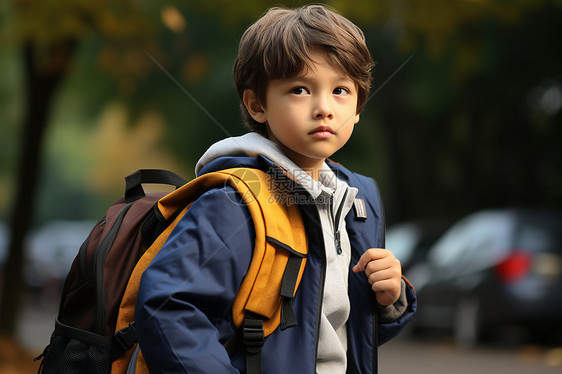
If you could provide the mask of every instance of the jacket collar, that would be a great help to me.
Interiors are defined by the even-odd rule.
[[[217,158],[206,165],[198,171],[198,176],[210,172],[237,167],[243,167],[254,168],[266,171],[276,169],[284,170],[281,166],[275,163],[268,158],[262,155],[255,156],[257,157],[247,156],[224,156]],[[342,165],[329,159],[327,159],[326,163],[332,170],[338,178],[345,181],[349,181],[352,173]]]
[[[206,173],[230,168],[241,167],[253,168],[262,170],[275,176],[275,178],[282,180],[290,180],[300,186],[299,190],[304,188],[315,199],[323,193],[329,192],[330,186],[332,189],[336,183],[331,183],[326,179],[323,184],[313,183],[311,178],[305,175],[306,173],[299,169],[297,172],[303,173],[303,175],[295,175],[295,171],[290,171],[286,170],[280,165],[263,155],[253,156],[225,156],[219,157],[210,162],[199,170],[198,176]],[[336,178],[349,183],[351,172],[341,165],[328,159],[323,168],[329,167],[334,174]],[[310,183],[306,183],[310,179]],[[322,187],[327,186],[327,188]]]

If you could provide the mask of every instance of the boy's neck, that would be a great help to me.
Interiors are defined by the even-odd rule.
[[[302,169],[309,175],[310,175],[313,180],[318,181],[319,179],[320,174],[321,170],[321,167],[313,169]]]
[[[322,167],[326,159],[317,159],[307,158],[291,150],[285,146],[279,143],[279,145],[284,154],[299,167],[309,175],[313,179],[318,182]]]
[[[278,145],[282,152],[287,157],[300,168],[307,173],[310,177],[316,181],[320,180],[319,179],[322,167],[325,161],[325,158],[313,158],[304,156],[292,150],[280,142],[275,137],[268,133],[267,138]]]

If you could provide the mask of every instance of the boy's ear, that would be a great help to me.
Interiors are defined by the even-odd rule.
[[[243,94],[243,102],[247,110],[254,120],[260,123],[265,123],[267,119],[264,109],[259,100],[255,94],[252,90],[246,89]]]

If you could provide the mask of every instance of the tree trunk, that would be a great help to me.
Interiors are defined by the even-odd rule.
[[[0,333],[10,337],[14,337],[21,308],[26,289],[23,271],[25,260],[25,239],[33,220],[43,141],[48,122],[53,100],[57,90],[67,73],[75,50],[75,41],[67,41],[39,50],[31,41],[23,45],[24,75],[26,92],[23,122],[23,128],[19,150],[15,199],[13,202],[10,225],[10,237],[8,257],[4,266],[4,275],[3,290],[0,301]]]

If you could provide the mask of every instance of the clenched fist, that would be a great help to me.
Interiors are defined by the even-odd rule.
[[[376,294],[376,299],[379,304],[383,306],[389,306],[393,304],[399,299],[401,291],[401,282],[402,274],[400,261],[394,255],[390,250],[377,248],[370,248],[363,254],[356,265],[352,269],[353,272],[358,273],[364,271],[373,290]]]

